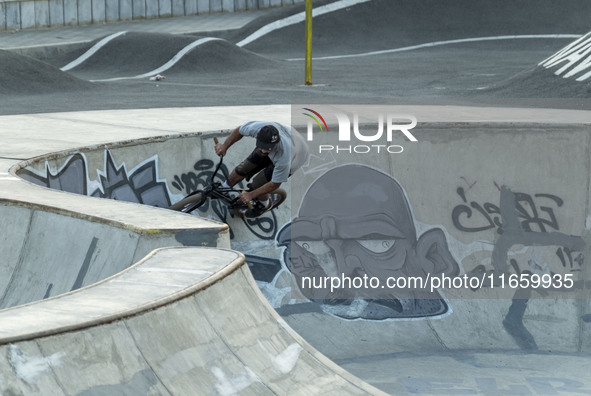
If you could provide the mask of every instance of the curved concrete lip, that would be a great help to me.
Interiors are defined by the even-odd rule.
[[[9,344],[102,325],[164,306],[207,288],[241,267],[245,258],[238,252],[216,248],[184,248],[176,247],[155,250],[143,259],[127,269],[102,281],[78,290],[39,302],[35,302],[11,308],[0,310],[0,318],[4,324],[0,333],[0,344]],[[195,268],[195,257],[199,257],[199,267]]]
[[[23,205],[31,204],[61,213],[71,211],[91,219],[109,218],[112,223],[144,230],[193,228],[199,220],[164,212],[155,219],[151,217],[153,208],[122,204],[120,212],[113,212],[114,204],[41,188],[19,179],[14,175],[16,163],[54,152],[110,143],[115,141],[143,139],[182,133],[229,129],[253,118],[290,122],[290,106],[282,106],[175,109],[161,109],[6,116],[0,118],[4,127],[0,133],[0,140],[5,141],[0,150],[0,200],[4,203]],[[193,263],[185,262],[181,276],[170,285],[159,283],[160,270],[150,270],[150,258],[143,261],[127,271],[96,285],[46,301],[0,311],[0,318],[4,324],[13,321],[15,325],[2,331],[0,343],[5,346],[24,348],[28,340],[39,344],[55,335],[108,326],[114,321],[147,313],[164,306],[175,306],[174,302],[224,279],[243,265],[242,255],[228,251],[219,251],[228,264],[201,271],[185,270]],[[429,124],[447,124],[462,123],[494,125],[498,124],[543,125],[588,125],[591,121],[591,111],[544,109],[456,107],[458,106],[391,106],[401,113],[411,112],[422,122]],[[494,390],[511,389],[511,382],[489,381],[493,375],[490,370],[488,376],[478,383],[480,387],[472,388],[466,382],[430,383],[416,383],[417,390],[469,391],[491,395]],[[150,286],[133,288],[138,293],[120,301],[115,295],[111,304],[90,309],[84,295],[93,294],[97,299],[115,283],[136,282],[144,276],[150,276]],[[186,259],[182,249],[164,249],[153,253],[152,257],[166,258],[165,262],[170,263],[172,273],[179,273],[173,265]],[[318,360],[363,392],[379,394],[377,390],[362,383],[317,356]],[[34,311],[40,306],[46,306],[54,313],[47,316],[47,322],[38,320],[34,327],[18,320],[20,316],[39,315]],[[423,356],[415,355],[417,367],[422,367],[431,358],[428,353]],[[0,362],[4,376],[14,367],[9,359]],[[555,389],[534,381],[534,387],[518,389],[532,390]],[[562,389],[578,392],[574,383],[564,383]],[[50,358],[52,347],[48,346],[46,351],[39,352],[39,357]],[[343,366],[353,368],[360,362],[342,360]],[[77,303],[84,307],[85,315],[76,315]],[[512,352],[494,354],[499,359],[506,359]],[[294,386],[303,386],[302,380],[294,379]],[[16,378],[10,382],[18,390],[16,383],[23,380]],[[409,373],[415,370],[409,364],[405,372]],[[396,356],[389,364],[395,364],[399,361]],[[550,376],[552,367],[543,371]],[[30,386],[30,382],[24,381],[22,386]],[[199,225],[211,228],[211,223]],[[494,376],[504,370],[494,371]],[[282,327],[281,319],[275,318]],[[219,223],[213,227],[224,227]]]

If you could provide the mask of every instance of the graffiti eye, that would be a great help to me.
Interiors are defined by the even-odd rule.
[[[365,248],[375,253],[383,253],[387,251],[392,248],[395,244],[395,239],[389,239],[387,240],[359,240],[358,242]]]
[[[299,246],[313,254],[321,255],[322,254],[328,253],[330,251],[330,247],[325,243],[322,241],[295,241]]]

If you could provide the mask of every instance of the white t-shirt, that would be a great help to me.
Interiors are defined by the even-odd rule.
[[[287,181],[288,177],[308,161],[309,154],[305,140],[299,133],[299,132],[290,126],[274,122],[251,121],[242,125],[239,129],[241,135],[255,138],[262,127],[269,125],[273,126],[278,130],[280,137],[280,141],[269,154],[270,159],[274,165],[274,169],[271,181],[275,183],[283,183]],[[291,144],[286,144],[286,142],[291,142]]]

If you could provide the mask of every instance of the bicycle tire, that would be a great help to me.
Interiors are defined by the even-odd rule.
[[[276,191],[271,192],[271,195],[278,195],[279,197],[277,201],[278,202],[273,205],[273,209],[277,208],[278,207],[285,201],[287,197],[287,193],[285,190],[281,189],[274,190]]]
[[[176,203],[170,206],[169,209],[186,213],[190,213],[204,204],[206,200],[206,196],[203,191],[198,191],[188,196],[187,196]]]

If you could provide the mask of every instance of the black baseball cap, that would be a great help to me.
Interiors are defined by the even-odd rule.
[[[260,149],[267,150],[271,151],[275,146],[279,142],[280,138],[278,130],[272,125],[268,125],[261,128],[258,133],[256,139],[256,147]]]

